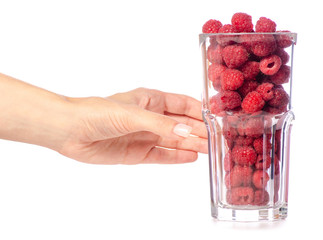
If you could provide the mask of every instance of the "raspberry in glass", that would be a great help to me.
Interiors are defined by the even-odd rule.
[[[254,197],[254,191],[252,187],[238,187],[234,188],[231,188],[233,189],[227,191],[226,199],[229,204],[238,205],[248,205],[253,203]]]
[[[248,93],[243,100],[241,106],[243,110],[247,113],[252,113],[256,112],[260,110],[264,107],[265,103],[265,102],[260,94],[256,91],[252,91]]]
[[[270,178],[267,172],[262,170],[255,170],[252,177],[252,182],[255,187],[259,189],[264,189],[266,187],[267,183],[268,182]]]
[[[221,81],[222,89],[225,90],[236,90],[240,87],[241,87],[244,81],[244,78],[242,72],[236,69],[226,69],[221,75]]]
[[[273,54],[273,55],[268,56],[261,59],[259,66],[260,71],[266,75],[273,75],[278,72],[282,64],[282,62],[279,56]]]
[[[282,65],[278,72],[270,77],[270,81],[275,84],[278,85],[286,83],[290,82],[289,81],[290,75],[291,69],[290,71],[290,66],[284,65]]]
[[[222,52],[223,60],[229,69],[230,68],[237,68],[244,64],[248,59],[249,55],[247,51],[244,47],[240,45],[235,44],[233,45],[225,46]]]
[[[249,166],[253,165],[256,161],[257,157],[257,154],[254,149],[250,146],[234,146],[234,147],[232,150],[232,158],[235,163],[238,164],[242,166]]]
[[[274,92],[273,87],[274,89],[274,84],[270,83],[263,83],[259,85],[256,89],[257,92],[262,96],[263,100],[268,101],[274,97]]]

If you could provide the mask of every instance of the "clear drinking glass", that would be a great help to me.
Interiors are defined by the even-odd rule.
[[[292,77],[293,51],[296,40],[296,33],[286,32],[270,33],[202,34],[200,34],[200,46],[202,54],[204,88],[202,98],[202,105],[203,116],[208,132],[210,185],[211,195],[211,211],[214,218],[221,220],[248,221],[273,220],[283,219],[287,217],[288,201],[288,184],[291,128],[294,117],[291,98],[292,92]]]

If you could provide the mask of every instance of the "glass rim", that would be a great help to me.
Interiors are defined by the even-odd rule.
[[[212,36],[229,35],[284,35],[297,36],[297,33],[295,32],[240,32],[238,33],[200,33],[199,36],[207,36],[205,37]]]
[[[230,33],[203,33],[199,34],[200,43],[204,41],[208,38],[219,36],[235,36],[248,35],[252,36],[253,34],[254,36],[261,35],[267,35],[280,36],[278,35],[288,36],[290,37],[294,44],[296,44],[297,40],[297,33],[295,32],[285,32],[281,31],[283,32],[248,32]]]

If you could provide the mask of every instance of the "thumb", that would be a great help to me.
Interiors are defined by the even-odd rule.
[[[163,137],[171,138],[175,139],[179,139],[179,137],[188,137],[192,131],[192,127],[179,122],[167,116],[150,111],[144,109],[138,108],[132,118],[133,122],[132,126],[134,131],[148,131],[156,134]]]

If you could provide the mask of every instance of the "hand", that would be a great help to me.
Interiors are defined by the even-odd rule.
[[[67,138],[59,152],[64,155],[82,162],[100,164],[128,164],[151,163],[185,163],[197,160],[198,152],[207,153],[207,135],[206,128],[202,120],[201,105],[199,101],[187,96],[162,92],[160,91],[140,88],[129,92],[116,94],[106,98],[67,98],[71,104],[76,121],[73,128],[71,128]]]

